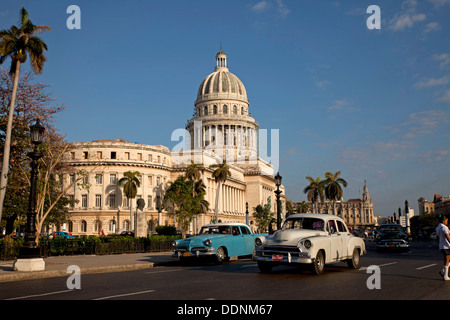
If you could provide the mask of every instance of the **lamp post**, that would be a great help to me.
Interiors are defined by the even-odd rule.
[[[19,257],[14,265],[14,269],[20,271],[36,271],[45,269],[45,264],[40,254],[40,249],[36,243],[36,195],[37,187],[38,165],[38,160],[43,157],[42,153],[38,152],[37,148],[43,141],[45,129],[40,123],[38,119],[34,125],[30,126],[30,134],[31,140],[35,149],[27,154],[31,159],[31,168],[30,187],[29,204],[28,209],[24,243],[19,252]]]
[[[245,211],[246,217],[246,225],[249,225],[249,215],[248,206],[248,202],[246,202],[246,213]]]
[[[282,192],[279,188],[281,184],[282,178],[279,174],[279,171],[275,177],[275,185],[277,186],[277,190],[275,191],[277,204],[277,229],[280,230],[281,228],[281,205],[280,196]]]

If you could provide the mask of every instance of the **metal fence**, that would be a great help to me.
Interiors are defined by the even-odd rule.
[[[127,241],[117,241],[105,242],[82,239],[54,239],[56,240],[42,241],[39,245],[42,257],[65,255],[104,255],[128,253],[162,252],[172,251],[172,240],[157,241],[136,239],[132,239]],[[12,246],[6,243],[0,244],[0,260],[15,260],[18,256],[19,250],[19,246]]]

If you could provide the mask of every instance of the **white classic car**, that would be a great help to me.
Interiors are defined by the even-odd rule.
[[[273,235],[260,236],[255,239],[255,248],[252,259],[257,261],[260,272],[270,272],[272,267],[283,264],[310,264],[313,274],[319,274],[323,272],[325,264],[340,261],[346,262],[350,268],[358,268],[359,264],[360,256],[366,253],[365,244],[362,238],[353,236],[349,231],[344,221],[338,216],[327,214],[314,214],[307,213],[303,214],[294,214],[289,216],[284,223],[282,229],[277,231]]]

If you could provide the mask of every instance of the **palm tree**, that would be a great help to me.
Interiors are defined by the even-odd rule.
[[[301,202],[297,204],[297,208],[296,208],[298,213],[307,213],[309,209],[309,203],[305,201],[301,201]]]
[[[133,228],[132,219],[132,199],[136,198],[137,192],[137,188],[140,187],[140,182],[138,177],[141,173],[137,171],[128,171],[124,173],[124,177],[123,177],[118,181],[118,185],[119,187],[123,185],[124,194],[125,194],[129,201],[130,211],[130,228]]]
[[[218,220],[218,210],[219,196],[222,184],[223,183],[224,183],[231,174],[229,165],[226,162],[224,159],[222,164],[213,164],[208,167],[214,170],[212,175],[215,179],[216,182],[218,182],[218,187],[216,192],[215,207],[215,222],[219,221]]]
[[[2,166],[0,180],[0,222],[2,216],[3,206],[8,176],[12,125],[13,120],[15,103],[19,81],[21,64],[24,63],[29,55],[32,68],[36,74],[41,74],[43,70],[43,66],[46,59],[43,52],[48,49],[46,43],[35,34],[50,30],[50,27],[44,26],[37,26],[33,24],[29,18],[28,12],[22,6],[20,13],[19,27],[13,26],[10,29],[0,30],[0,65],[9,57],[11,57],[11,63],[10,74],[13,80],[13,89],[10,104],[3,156]]]
[[[304,193],[307,194],[308,200],[310,202],[313,204],[313,210],[315,206],[315,210],[317,213],[317,205],[316,205],[319,199],[322,203],[324,199],[324,180],[323,182],[319,176],[315,179],[310,176],[307,176],[306,179],[308,180],[309,184],[308,186],[304,188]]]
[[[347,183],[344,179],[340,178],[341,172],[339,171],[335,173],[327,172],[325,174],[326,181],[325,179],[325,192],[326,198],[332,201],[333,201],[333,214],[336,215],[335,204],[336,201],[342,199],[343,193],[343,191],[341,185],[344,187],[347,187]]]
[[[185,175],[187,179],[194,181],[196,181],[200,180],[201,176],[201,175],[204,171],[204,167],[200,164],[197,164],[192,161],[191,160],[191,164],[187,167]]]

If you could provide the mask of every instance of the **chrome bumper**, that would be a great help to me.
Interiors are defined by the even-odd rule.
[[[378,243],[376,243],[377,248],[408,248],[411,246],[407,242],[403,240],[404,241],[385,241]]]
[[[178,249],[173,252],[172,257],[177,258],[181,258],[181,257],[185,258],[194,257],[199,257],[210,256],[215,255],[215,249],[213,248],[204,248],[198,249],[194,248],[189,251],[185,249]]]
[[[294,263],[310,264],[314,262],[314,260],[309,253],[301,252],[282,252],[284,251],[276,252],[272,251],[268,252],[260,251],[259,250],[254,252],[252,256],[252,260],[256,261],[265,262],[281,263],[285,263],[289,264]],[[282,261],[280,258],[282,255]]]

